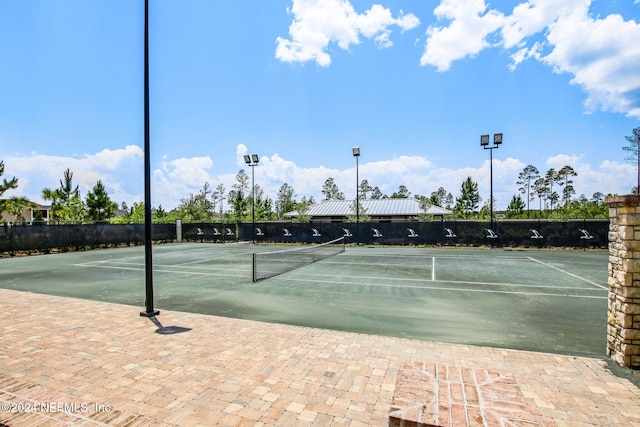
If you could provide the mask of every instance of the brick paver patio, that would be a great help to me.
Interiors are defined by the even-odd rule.
[[[499,371],[493,371],[419,362],[405,363],[400,367],[397,383],[392,402],[390,421],[391,426],[411,425],[416,426],[455,426],[476,425],[515,426],[531,427],[539,425],[535,418],[540,413],[527,403],[512,374]]]
[[[628,380],[614,376],[599,359],[421,341],[249,321],[162,310],[155,323],[138,315],[143,308],[0,289],[0,404],[0,424],[16,427],[45,425],[128,426],[294,425],[309,426],[350,425],[388,425],[407,405],[401,398],[405,386],[422,374],[423,394],[413,402],[421,401],[429,423],[444,425],[462,419],[468,425],[493,425],[503,419],[519,425],[568,426],[640,426],[640,390]],[[465,416],[432,418],[454,410],[462,411]],[[398,425],[419,425],[397,419]]]

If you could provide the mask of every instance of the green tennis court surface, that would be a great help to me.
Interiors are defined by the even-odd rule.
[[[398,247],[347,247],[345,252],[315,263],[256,283],[252,282],[252,253],[292,248],[285,245],[221,244],[184,243],[153,246],[155,308],[290,324],[436,341],[581,355],[602,356],[606,347],[608,252],[473,249]],[[0,287],[5,288],[133,305],[144,309],[144,247],[126,248],[0,259]]]

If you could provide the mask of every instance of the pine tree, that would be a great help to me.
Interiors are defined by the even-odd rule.
[[[11,205],[10,201],[6,199],[1,198],[4,193],[8,190],[17,188],[18,184],[17,178],[13,177],[11,180],[3,179],[2,183],[0,183],[0,222],[2,219],[1,215],[3,211],[7,211],[10,209]],[[0,161],[0,177],[4,174],[5,167],[3,161]]]
[[[117,204],[111,200],[101,180],[99,180],[87,195],[85,201],[86,206],[89,219],[96,221],[105,221],[112,218],[117,208]]]
[[[623,147],[623,151],[624,150],[631,153],[625,160],[633,164],[637,165],[637,185],[635,188],[635,194],[639,194],[638,189],[640,189],[640,127],[638,127],[633,129],[631,136],[626,136],[625,138],[630,144],[629,146]]]
[[[325,182],[322,188],[322,192],[324,196],[324,201],[335,200],[344,200],[345,198],[344,193],[340,191],[336,183],[335,182],[334,178],[330,177]]]
[[[474,182],[470,176],[461,184],[461,190],[460,197],[456,198],[456,204],[454,210],[456,214],[464,218],[469,218],[471,214],[478,211],[478,207],[481,199],[479,194],[477,182]]]
[[[515,183],[521,186],[519,189],[522,194],[526,193],[527,197],[526,198],[527,216],[529,216],[530,209],[529,204],[533,197],[532,190],[533,184],[540,176],[538,169],[532,165],[527,165],[523,170],[518,176],[518,181]]]
[[[358,191],[359,191],[359,199],[361,200],[365,200],[368,198],[368,194],[372,192],[374,190],[373,189],[369,184],[367,179],[361,181]]]
[[[79,187],[77,186],[74,188],[72,183],[73,173],[68,169],[63,172],[64,177],[60,182],[60,188],[53,190],[47,188],[43,189],[42,194],[43,199],[47,200],[51,200],[52,220],[60,220],[70,222],[81,222],[86,216],[86,209],[84,203],[80,198]]]
[[[571,196],[575,194],[575,190],[573,186],[573,180],[570,178],[577,176],[577,172],[573,168],[569,166],[565,166],[557,172],[557,181],[563,188],[562,194],[563,194],[562,198],[565,207],[568,206],[571,198]]]
[[[386,198],[383,194],[378,186],[375,186],[372,190],[370,199],[371,198],[373,200],[377,200],[381,199]]]
[[[523,216],[525,205],[520,195],[514,195],[510,203],[507,208],[506,213],[506,218],[519,218]]]
[[[390,198],[408,198],[412,194],[411,193],[407,188],[405,185],[400,185],[398,189],[398,191],[393,193]]]
[[[3,194],[3,193],[10,189],[14,189],[18,187],[18,182],[17,178],[13,177],[11,180],[3,179],[2,185],[1,183],[0,186],[0,198]],[[4,175],[5,167],[4,162],[0,160],[0,176]]]
[[[278,217],[282,217],[283,214],[290,212],[294,210],[297,203],[295,199],[295,191],[293,187],[286,183],[283,183],[279,190],[277,198],[276,205]]]

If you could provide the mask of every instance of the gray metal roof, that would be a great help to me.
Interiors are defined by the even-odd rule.
[[[360,201],[361,206],[367,215],[372,216],[414,216],[422,214],[441,215],[449,215],[453,213],[446,209],[433,205],[425,213],[420,207],[419,201],[414,199],[401,199],[387,199],[365,200]],[[305,214],[314,217],[333,217],[354,215],[352,208],[354,200],[333,200],[331,201],[325,201],[309,206],[309,210]],[[300,213],[296,211],[284,214],[287,216],[296,216]]]

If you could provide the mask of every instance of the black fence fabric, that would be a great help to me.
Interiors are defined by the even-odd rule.
[[[216,242],[220,243],[237,241],[237,228],[235,224],[209,223],[181,223],[182,235],[182,240],[189,241]]]
[[[267,242],[320,243],[344,236],[347,243],[395,245],[444,245],[524,247],[548,247],[607,248],[608,242],[609,220],[570,220],[560,221],[538,220],[510,220],[494,221],[493,226],[487,221],[451,220],[452,221],[410,222],[325,223],[308,223],[274,222],[250,224],[242,224],[238,227],[239,239],[245,241]]]
[[[22,251],[48,251],[56,249],[77,248],[75,249],[107,246],[144,244],[144,224],[83,224],[81,225],[39,225],[0,227],[0,253],[12,253]],[[154,224],[152,228],[152,240],[157,241],[174,241],[176,234],[176,224]]]
[[[568,220],[562,221],[540,220],[508,220],[494,221],[493,227],[488,221],[456,220],[417,222],[318,223],[269,222],[252,224],[181,223],[181,235],[183,241],[215,242],[254,241],[258,243],[322,243],[344,236],[347,244],[351,243],[393,245],[426,245],[520,247],[551,247],[606,248],[608,243],[609,220]],[[144,224],[95,224],[91,225],[40,225],[0,227],[0,253],[12,253],[20,251],[46,251],[68,248],[85,248],[115,245],[144,244]],[[177,237],[177,228],[175,224],[152,224],[153,241],[175,241]]]

